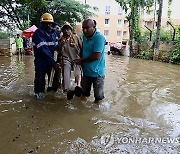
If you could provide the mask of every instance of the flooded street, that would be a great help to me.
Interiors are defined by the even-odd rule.
[[[35,57],[27,56],[20,60],[16,57],[0,57],[0,119],[1,123],[0,132],[0,153],[5,154],[10,154],[39,153],[45,154],[62,153],[72,154],[77,153],[115,153],[132,154],[136,153],[143,154],[149,154],[154,153],[163,154],[170,153],[174,154],[179,153],[180,149],[180,67],[176,65],[117,56],[110,55],[106,55],[106,61],[105,100],[111,107],[107,110],[99,111],[91,107],[93,102],[93,95],[86,100],[76,97],[68,102],[65,95],[60,90],[56,93],[47,93],[45,99],[41,100],[36,100],[33,93],[34,69],[33,61]]]

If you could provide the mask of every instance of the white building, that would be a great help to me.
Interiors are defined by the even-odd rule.
[[[85,3],[91,6],[92,7],[91,11],[95,13],[96,15],[92,17],[93,19],[97,21],[97,27],[106,38],[107,42],[125,42],[128,40],[129,36],[129,31],[128,22],[126,18],[126,15],[121,6],[114,0],[77,0],[83,3]],[[156,18],[158,17],[154,11],[154,6],[153,6],[150,12],[146,14],[146,11],[142,12],[141,15],[140,25],[143,29],[144,25],[145,25],[152,29],[153,27],[153,23],[155,26],[154,19],[154,13]],[[180,0],[173,0],[171,5],[170,6],[170,10],[172,11],[171,16],[171,23],[179,25],[180,23],[180,11],[178,7],[180,6]],[[168,18],[168,0],[164,0],[163,6],[162,19],[162,25],[166,26],[166,25]],[[156,6],[156,10],[158,10],[158,6]],[[77,27],[77,31],[79,31],[78,29]]]

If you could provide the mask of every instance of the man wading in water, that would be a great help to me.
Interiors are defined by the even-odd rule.
[[[59,35],[58,31],[53,28],[52,27],[52,23],[54,22],[53,17],[52,15],[48,13],[44,13],[41,18],[41,27],[36,30],[32,38],[32,40],[34,47],[34,54],[35,58],[34,62],[35,68],[35,72],[34,89],[35,95],[37,99],[41,99],[45,97],[45,77],[46,73],[48,76],[48,80],[50,77],[52,67],[55,71],[58,71],[60,65],[54,60],[54,53],[55,51],[58,47],[58,35]],[[58,90],[56,86],[58,81],[54,81],[53,85],[52,83],[52,89],[54,86],[54,91]]]
[[[91,19],[87,19],[83,21],[82,27],[84,35],[83,38],[82,54],[82,58],[76,60],[76,63],[82,65],[83,72],[82,85],[82,95],[85,96],[90,96],[91,87],[93,84],[94,91],[94,95],[95,99],[94,103],[100,105],[102,101],[104,98],[104,88],[105,68],[105,57],[104,53],[105,43],[106,41],[104,37],[96,28],[96,23]]]

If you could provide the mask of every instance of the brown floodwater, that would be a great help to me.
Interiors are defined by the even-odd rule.
[[[80,153],[84,154],[89,153],[112,153],[135,154],[156,153],[161,154],[170,153],[174,154],[179,153],[180,149],[180,67],[176,65],[130,58],[111,55],[106,55],[106,67],[107,65],[105,84],[105,97],[104,104],[111,106],[106,109],[98,109],[93,107],[93,95],[87,99],[78,98],[74,97],[72,101],[67,101],[61,89],[55,93],[47,93],[43,100],[35,100],[33,92],[34,68],[33,62],[34,56],[26,56],[21,59],[15,57],[0,57],[0,149],[0,153],[7,154],[42,153],[42,154],[65,153],[69,154]]]

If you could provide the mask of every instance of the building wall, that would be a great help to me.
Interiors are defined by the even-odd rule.
[[[10,55],[15,54],[16,50],[16,45],[14,44],[12,44],[14,40],[13,38],[9,38],[5,39],[0,39],[0,55],[12,56]]]
[[[101,33],[105,35],[107,42],[120,42],[127,41],[129,37],[129,26],[127,21],[125,12],[123,11],[119,14],[118,15],[120,6],[115,0],[77,0],[83,3],[89,4],[92,8],[91,11],[95,13],[96,15],[91,18],[95,19],[97,22],[97,27],[100,31]],[[152,7],[150,13],[146,13],[145,9],[141,14],[140,27],[145,28],[144,25],[145,25],[152,29],[153,28],[154,18],[154,7]],[[180,11],[178,7],[180,3],[180,0],[173,0],[171,5],[170,8],[172,12],[171,15],[171,22],[176,25],[180,25]],[[163,4],[162,21],[162,25],[165,27],[168,19],[167,15],[168,7],[168,0],[165,0]],[[78,27],[77,25],[77,32],[80,33],[81,31],[81,25],[80,23]],[[111,13],[107,14],[108,10],[107,6],[110,6],[110,12]],[[121,25],[118,24],[118,20],[122,20],[122,21]],[[105,24],[105,20],[109,20],[109,24]],[[158,10],[158,6],[156,6],[157,11]],[[105,34],[109,33],[108,34],[108,35]]]
[[[120,6],[118,4],[115,0],[100,0],[96,1],[92,0],[86,0],[86,4],[88,4],[92,7],[91,11],[96,14],[92,17],[92,18],[97,21],[97,28],[105,37],[107,42],[122,42],[123,40],[127,40],[129,35],[128,28],[128,24],[126,21],[124,24],[125,18],[125,14],[121,7],[121,9],[120,13],[119,10]],[[81,30],[81,24],[79,24],[76,29],[76,30],[78,34]],[[110,5],[110,13],[109,15],[107,10],[106,12],[106,7],[109,7]],[[105,24],[105,20],[109,20],[109,24]],[[79,0],[80,2],[85,3],[85,0]],[[94,10],[93,8],[98,8],[98,10]],[[119,19],[119,23],[118,25],[118,21]],[[108,34],[108,35],[105,34],[109,33]],[[119,13],[121,14],[118,14]]]

